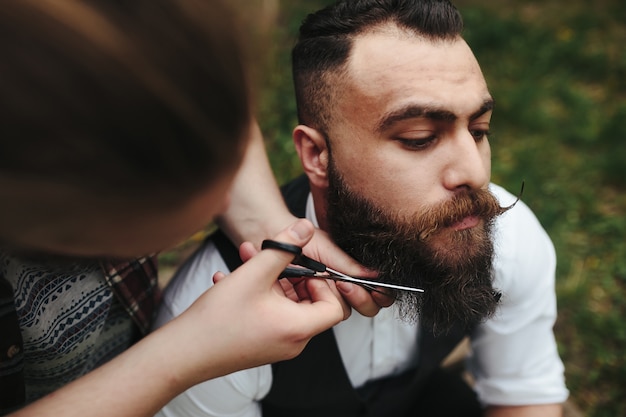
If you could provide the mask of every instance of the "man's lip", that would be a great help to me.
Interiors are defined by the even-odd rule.
[[[457,231],[463,230],[467,229],[472,228],[478,225],[480,221],[480,218],[476,216],[469,216],[464,218],[460,221],[451,225],[451,228]]]

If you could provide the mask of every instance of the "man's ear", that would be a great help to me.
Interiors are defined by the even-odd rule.
[[[319,188],[326,188],[328,185],[328,177],[327,172],[329,159],[328,158],[329,154],[326,140],[323,134],[317,130],[304,125],[298,125],[293,132],[293,140],[304,170],[311,184]]]

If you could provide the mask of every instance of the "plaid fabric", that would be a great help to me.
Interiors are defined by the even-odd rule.
[[[107,281],[116,295],[143,335],[147,334],[150,330],[160,299],[161,294],[158,285],[158,269],[156,256],[151,256],[128,261],[102,261],[101,265]]]

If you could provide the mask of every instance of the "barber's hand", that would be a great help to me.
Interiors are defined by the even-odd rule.
[[[181,371],[190,373],[195,383],[214,376],[291,358],[300,353],[311,337],[333,326],[350,315],[350,309],[334,287],[334,283],[323,279],[308,279],[301,283],[302,288],[296,290],[296,294],[286,295],[277,279],[278,275],[294,259],[292,254],[282,251],[268,249],[260,252],[229,275],[216,274],[214,286],[203,294],[188,310],[171,322],[186,321],[185,329],[194,337],[194,348],[186,347],[188,368]],[[278,241],[299,246],[305,245],[313,235],[313,225],[307,220],[300,220],[273,238]],[[211,369],[201,367],[207,360],[206,356],[212,356]]]
[[[351,276],[360,277],[375,278],[377,273],[363,267],[339,248],[330,238],[326,232],[316,228],[313,237],[303,250],[306,255],[321,262],[330,267]],[[389,306],[393,304],[394,299],[379,292],[370,292],[358,285],[337,280],[336,287],[348,304],[361,314],[368,317],[374,317],[381,308]],[[240,247],[240,256],[244,261],[255,255],[257,251],[251,243],[247,242]],[[281,282],[288,282],[288,280],[281,280]]]
[[[344,252],[331,240],[327,233],[317,228],[313,237],[309,243],[305,246],[303,252],[308,256],[314,259],[318,259],[327,266],[351,276],[373,278],[377,276],[376,272],[365,268]],[[394,299],[377,292],[370,292],[358,285],[346,282],[338,281],[336,285],[338,289],[349,304],[362,315],[370,317],[375,316],[382,307],[387,307],[393,304]]]

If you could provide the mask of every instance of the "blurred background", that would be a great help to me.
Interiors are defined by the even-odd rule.
[[[626,244],[626,0],[456,0],[465,21],[465,37],[477,56],[497,104],[492,123],[493,180],[516,194],[525,180],[524,200],[534,211],[552,238],[558,254],[557,285],[559,316],[555,329],[573,403],[588,417],[626,417]],[[328,0],[265,0],[275,24],[269,25],[271,40],[263,52],[269,59],[260,72],[259,117],[272,165],[279,181],[284,182],[302,172],[290,138],[296,120],[290,69],[290,52],[300,23],[306,14],[332,2]],[[164,264],[175,258],[165,253]]]

